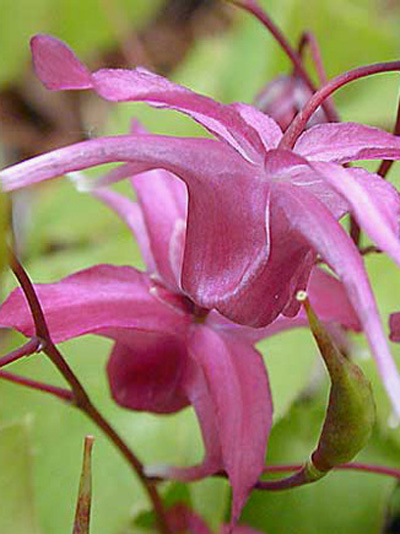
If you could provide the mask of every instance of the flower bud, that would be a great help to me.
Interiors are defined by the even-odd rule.
[[[331,384],[328,407],[323,427],[316,450],[312,453],[311,460],[307,466],[307,474],[315,480],[334,467],[350,461],[366,444],[370,437],[375,420],[375,405],[372,392],[371,385],[358,366],[344,357],[333,343],[329,335],[320,322],[312,309],[304,292],[299,292],[297,298],[302,301],[307,314],[311,329],[330,376]]]
[[[311,91],[300,77],[293,74],[294,75],[279,76],[265,86],[255,99],[255,106],[263,112],[273,118],[279,125],[284,132],[294,118],[303,107],[312,95]],[[318,108],[309,121],[306,127],[310,127],[316,124],[327,122],[327,118],[322,108]]]

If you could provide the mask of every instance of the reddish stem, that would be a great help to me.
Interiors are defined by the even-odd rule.
[[[255,0],[227,0],[235,5],[254,15],[268,30],[275,39],[286,54],[292,63],[297,75],[301,77],[305,83],[314,94],[317,90],[317,89],[311,79],[304,67],[299,53],[291,46],[281,31],[267,14],[262,9]],[[330,122],[335,122],[339,121],[336,111],[328,101],[321,102],[321,104]]]
[[[23,357],[31,355],[35,353],[40,352],[42,344],[40,340],[36,337],[31,339],[25,344],[17,349],[4,356],[0,358],[0,367],[3,367]]]
[[[382,161],[377,171],[377,174],[381,176],[384,179],[392,166],[394,162],[393,160],[382,160]],[[399,99],[396,120],[393,132],[394,135],[399,136],[400,134],[400,97]]]
[[[281,490],[300,485],[301,481],[300,473],[301,473],[304,465],[298,464],[292,465],[278,465],[265,467],[264,474],[297,471],[294,476],[289,478],[275,481],[258,481],[253,488],[261,490]],[[353,470],[373,474],[378,474],[393,477],[400,480],[400,469],[354,462],[337,466],[332,469],[337,470]],[[299,483],[295,484],[297,480]]]
[[[74,397],[73,392],[66,389],[50,385],[31,379],[17,375],[16,374],[4,371],[0,371],[0,378],[4,379],[13,383],[23,385],[35,390],[51,394],[62,400],[70,403],[74,403]]]
[[[51,339],[43,311],[34,287],[29,277],[15,255],[11,251],[11,267],[22,288],[27,300],[34,320],[37,336],[43,340],[43,351],[50,359],[71,387],[73,394],[73,403],[101,429],[120,451],[143,484],[151,502],[158,522],[160,531],[164,534],[171,534],[162,501],[154,484],[145,476],[143,465],[115,430],[106,420],[92,403],[84,388]]]
[[[315,37],[311,31],[307,31],[302,34],[298,47],[299,51],[300,58],[302,55],[305,47],[308,46],[310,50],[312,59],[320,82],[321,84],[325,84],[328,80],[325,69],[323,64],[322,57],[318,43]]]
[[[346,72],[332,79],[320,88],[309,100],[292,122],[284,134],[279,144],[279,148],[292,150],[298,138],[304,130],[309,120],[318,107],[330,96],[339,89],[353,81],[375,74],[400,70],[400,61],[374,64],[359,67]]]

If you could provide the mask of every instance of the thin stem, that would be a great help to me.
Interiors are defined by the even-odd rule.
[[[304,130],[309,119],[320,105],[330,96],[339,89],[353,81],[375,74],[400,70],[400,60],[394,62],[380,63],[368,65],[356,68],[346,72],[332,79],[320,88],[309,100],[304,107],[295,118],[284,134],[278,148],[287,149],[292,149],[298,138]]]
[[[25,344],[17,349],[4,356],[0,358],[0,367],[3,367],[13,362],[18,360],[23,357],[31,355],[40,351],[42,344],[40,340],[36,337],[31,339]]]
[[[263,481],[258,481],[254,487],[259,490],[280,491],[290,489],[304,485],[310,483],[306,476],[305,470],[303,467],[293,475],[287,478],[282,479],[278,480]]]
[[[145,475],[143,465],[112,426],[106,420],[92,403],[84,388],[53,342],[50,335],[42,308],[34,287],[29,277],[15,255],[11,251],[11,267],[20,284],[28,302],[34,320],[37,336],[43,339],[43,351],[50,359],[71,387],[75,406],[88,416],[107,436],[125,458],[142,483],[152,503],[160,530],[164,534],[171,534],[162,501],[155,486]]]
[[[382,160],[382,161],[377,171],[377,174],[381,176],[384,179],[392,166],[394,162],[393,160]],[[399,99],[396,118],[395,124],[393,132],[394,135],[399,136],[400,134],[400,97]]]
[[[296,480],[300,481],[300,473],[304,467],[300,464],[296,464],[292,465],[274,465],[265,467],[264,474],[281,473],[295,471],[295,475],[286,479],[275,481],[258,481],[253,488],[261,490],[289,489],[289,487],[295,487],[294,484]],[[332,470],[344,470],[349,471],[349,470],[392,477],[400,480],[400,469],[386,467],[382,466],[366,464],[357,462],[350,463],[336,466]],[[277,487],[277,482],[281,483]],[[269,486],[274,483],[273,487]],[[292,478],[292,483],[289,482]]]
[[[317,90],[317,89],[311,79],[304,67],[299,53],[291,46],[281,31],[267,14],[262,9],[255,0],[227,0],[235,5],[254,15],[269,31],[286,54],[293,65],[297,75],[301,77],[305,83],[314,94]],[[321,104],[329,121],[333,122],[337,122],[339,119],[335,110],[329,102],[330,101],[325,101]]]
[[[74,395],[72,391],[62,388],[50,385],[31,379],[17,375],[16,374],[4,371],[0,371],[0,378],[18,384],[28,387],[35,390],[51,394],[56,397],[62,400],[72,404],[74,401]]]
[[[302,55],[303,51],[306,46],[308,46],[310,50],[312,59],[321,85],[325,84],[328,80],[325,69],[323,64],[322,57],[318,43],[313,33],[309,31],[305,31],[302,35],[298,46],[300,58]]]

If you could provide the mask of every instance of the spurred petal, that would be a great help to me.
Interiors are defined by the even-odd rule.
[[[245,343],[225,335],[220,335],[205,326],[199,326],[194,329],[189,346],[189,354],[202,369],[205,375],[211,399],[215,409],[218,430],[221,443],[224,466],[233,488],[232,523],[236,523],[249,492],[263,470],[268,437],[272,422],[272,405],[268,379],[261,355]]]
[[[173,108],[188,114],[203,125],[218,137],[228,142],[244,156],[251,159],[260,160],[263,146],[256,130],[247,123],[233,106],[220,104],[208,97],[197,94],[181,86],[142,68],[138,68],[134,70],[114,69],[102,69],[94,73],[88,78],[87,71],[68,47],[60,41],[50,36],[41,35],[32,40],[32,51],[37,74],[49,90],[93,88],[103,98],[113,101],[145,101],[156,106]],[[64,72],[63,61],[65,61],[68,68]]]
[[[156,273],[156,268],[155,261],[151,249],[149,237],[141,209],[138,204],[133,202],[126,197],[109,189],[104,187],[93,190],[92,194],[104,203],[119,215],[121,219],[125,222],[135,236],[148,271],[150,273]]]
[[[400,201],[399,195],[392,185],[386,182],[379,176],[361,169],[345,169],[341,166],[327,163],[314,163],[313,167],[317,169],[329,184],[348,201],[351,206],[351,210],[360,225],[367,234],[377,245],[400,265],[400,250],[399,227]]]
[[[304,132],[297,141],[294,148],[295,152],[310,160],[343,163],[355,160],[370,159],[400,159],[400,138],[389,133],[372,127],[350,122],[330,123],[317,125]]]
[[[400,312],[398,312],[390,315],[389,321],[390,331],[390,337],[391,341],[396,342],[400,342]]]
[[[325,260],[339,276],[347,290],[349,298],[357,313],[374,355],[384,384],[396,413],[400,415],[400,381],[397,369],[390,353],[379,316],[377,308],[363,263],[362,258],[354,244],[324,205],[310,195],[305,194],[298,188],[285,184],[279,184],[276,189],[275,202],[279,203],[286,212],[293,225],[321,255]]]
[[[182,380],[184,376],[188,358],[184,339],[164,332],[131,330],[129,334],[129,345],[125,334],[122,342],[118,342],[118,337],[107,366],[107,371],[112,395],[115,401],[120,405],[133,410],[157,413],[173,413],[188,405],[189,401],[182,386]]]
[[[91,74],[87,67],[81,63],[74,53],[59,40],[47,35],[36,35],[31,40],[31,47],[35,71],[42,82],[49,90],[72,89],[86,89],[92,87]]]
[[[184,244],[186,229],[187,207],[187,191],[185,185],[179,178],[164,170],[155,170],[133,177],[132,182],[137,194],[149,238],[151,250],[160,277],[172,288],[178,290],[180,283],[180,275],[182,267]]]
[[[49,284],[39,284],[35,286],[54,342],[60,342],[71,338],[90,333],[108,334],[108,330],[132,328],[147,330],[178,331],[185,327],[185,316],[151,295],[151,283],[146,275],[130,267],[119,267],[108,265],[99,265],[71,275],[58,282]],[[21,290],[17,289],[8,298],[0,309],[0,326],[15,329],[30,337],[34,335],[34,327],[31,315]]]

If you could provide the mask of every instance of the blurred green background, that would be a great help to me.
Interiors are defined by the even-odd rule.
[[[283,53],[261,25],[247,14],[217,1],[161,0],[2,0],[0,4],[0,159],[5,165],[59,145],[102,134],[126,132],[134,115],[152,132],[176,135],[205,135],[200,127],[176,113],[151,109],[141,104],[108,105],[92,95],[53,95],[35,81],[30,68],[29,38],[36,33],[52,33],[68,42],[91,66],[133,66],[140,62],[192,88],[224,102],[236,100],[250,102],[267,81],[291,69]],[[121,457],[83,415],[49,397],[0,380],[0,533],[5,534],[47,534],[71,532],[78,483],[84,434],[95,434],[93,534],[129,534],[143,531],[134,518],[149,509],[145,494]],[[110,211],[90,196],[77,192],[69,181],[62,179],[14,196],[14,208],[17,245],[29,272],[36,282],[53,281],[72,272],[99,263],[143,265],[131,235]],[[395,520],[400,508],[395,481],[372,474],[336,472],[316,485],[280,494],[254,493],[244,511],[242,521],[268,534],[323,534],[400,532]],[[400,55],[400,2],[387,0],[264,0],[262,4],[294,45],[304,29],[312,30],[318,39],[329,77],[364,63],[398,59]],[[267,458],[270,463],[294,463],[304,461],[315,446],[323,416],[327,387],[310,333],[298,330],[260,343],[270,375],[275,405],[275,422]],[[110,402],[104,369],[111,343],[91,336],[65,343],[62,349],[96,403],[146,463],[189,464],[202,458],[202,446],[197,424],[191,409],[167,418],[127,412]],[[355,83],[337,94],[336,101],[341,118],[391,129],[396,111],[399,81],[397,74],[388,74]],[[373,381],[378,407],[378,425],[370,445],[360,455],[360,460],[400,467],[400,423],[394,418],[363,340],[354,336],[354,355]],[[225,481],[212,479],[190,485],[188,499],[214,530],[229,514],[229,490]],[[366,260],[385,323],[390,312],[400,309],[400,279],[396,267],[381,255]],[[63,384],[52,366],[40,355],[14,365],[11,370],[40,380]],[[19,341],[4,332],[0,334],[0,348],[4,353]],[[389,177],[399,186],[399,171],[396,165]],[[14,283],[12,278],[4,277],[3,295]],[[393,351],[400,363],[400,347],[393,345]]]

